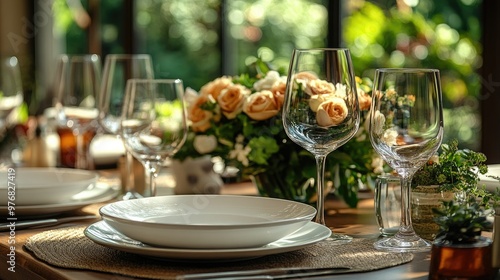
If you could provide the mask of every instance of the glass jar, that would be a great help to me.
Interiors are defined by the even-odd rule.
[[[401,185],[399,177],[387,174],[385,175],[381,175],[377,177],[375,187],[375,211],[380,232],[382,236],[388,236],[393,235],[398,232],[401,220]]]

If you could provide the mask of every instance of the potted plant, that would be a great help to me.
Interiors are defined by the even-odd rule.
[[[496,272],[492,265],[492,239],[480,235],[483,230],[490,227],[491,223],[487,220],[487,216],[493,211],[480,201],[479,203],[475,197],[471,196],[466,203],[460,203],[453,201],[443,201],[443,207],[439,209],[434,207],[433,211],[436,215],[435,220],[438,225],[440,230],[433,243],[431,251],[431,259],[429,279],[494,279]]]
[[[458,142],[454,139],[451,143],[442,145],[440,154],[432,157],[424,166],[417,171],[413,178],[412,185],[412,198],[411,203],[412,217],[412,221],[415,231],[422,237],[426,239],[433,240],[439,230],[439,226],[434,221],[434,214],[432,210],[434,208],[440,207],[442,201],[449,201],[454,199],[462,202],[467,200],[467,196],[479,197],[488,200],[491,194],[478,185],[480,174],[486,174],[488,170],[486,163],[486,157],[483,153],[477,152],[467,149],[458,149]]]

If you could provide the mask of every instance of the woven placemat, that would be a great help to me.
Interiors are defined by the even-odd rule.
[[[351,272],[370,271],[394,266],[409,262],[413,259],[413,255],[409,253],[391,253],[378,251],[373,248],[373,239],[355,239],[350,243],[336,246],[324,241],[300,250],[237,262],[207,263],[170,262],[119,251],[96,244],[84,235],[84,227],[73,227],[46,231],[32,236],[25,242],[25,247],[42,260],[52,265],[65,268],[85,269],[128,276],[155,279],[173,279],[177,276],[192,273],[255,269],[277,267],[324,267],[347,266],[352,268]]]

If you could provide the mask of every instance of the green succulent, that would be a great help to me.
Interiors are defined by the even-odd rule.
[[[482,230],[489,228],[492,224],[487,220],[487,216],[492,213],[492,209],[486,209],[483,204],[479,203],[474,197],[470,197],[467,203],[458,203],[454,201],[443,201],[443,208],[432,208],[435,215],[434,221],[439,225],[440,230],[436,237],[436,240],[441,240],[453,244],[465,244],[474,243],[481,234]]]

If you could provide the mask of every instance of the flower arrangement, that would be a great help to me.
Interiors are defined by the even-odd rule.
[[[260,186],[259,190],[263,195],[296,200],[311,203],[315,202],[315,192],[314,179],[316,175],[315,160],[311,154],[290,140],[284,132],[281,117],[281,108],[283,104],[287,77],[260,60],[255,63],[257,76],[243,74],[233,77],[223,76],[207,83],[198,92],[187,87],[185,94],[188,111],[189,132],[186,143],[174,157],[179,160],[209,155],[222,158],[227,166],[237,167],[241,178],[257,179],[265,174],[273,178]],[[330,155],[327,160],[327,182],[350,206],[355,207],[357,203],[357,192],[362,184],[372,184],[374,174],[382,172],[383,162],[374,152],[368,137],[366,121],[371,102],[371,80],[357,78],[358,90],[362,120],[365,125],[361,126],[355,137]],[[321,81],[313,77],[308,77],[304,85],[318,83],[308,89],[321,90],[322,86]],[[332,119],[321,113],[317,113],[318,120],[329,126]],[[319,99],[315,111],[328,110],[319,106]]]

